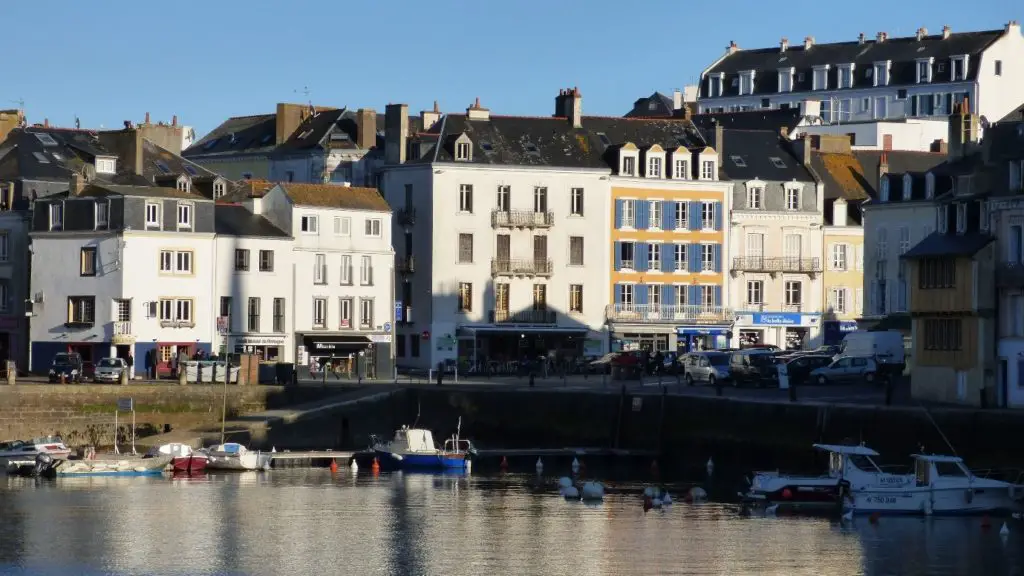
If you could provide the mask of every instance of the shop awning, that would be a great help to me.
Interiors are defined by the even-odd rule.
[[[314,334],[312,335],[305,335],[302,340],[309,354],[329,354],[338,351],[350,351],[356,349],[366,349],[371,343],[370,337],[363,335],[326,335]]]
[[[715,335],[713,336],[725,335],[732,329],[728,326],[692,325],[694,326],[681,326],[677,327],[676,331],[678,335]]]

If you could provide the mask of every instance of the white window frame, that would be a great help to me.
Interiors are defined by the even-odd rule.
[[[902,181],[902,201],[908,201],[911,199],[912,193],[913,180],[911,174],[904,174]]]
[[[374,298],[360,298],[360,317],[359,328],[373,330],[374,314]]]
[[[838,68],[838,75],[837,79],[838,85],[838,89],[846,89],[853,88],[855,76],[855,63],[849,63],[847,64],[840,64]]]
[[[663,202],[659,200],[652,200],[648,202],[649,217],[648,220],[648,229],[655,230],[661,230],[663,223]]]
[[[176,322],[188,324],[194,324],[195,301],[190,298],[160,298],[158,301],[158,320],[161,322]]]
[[[828,90],[828,72],[831,66],[827,65],[821,65],[819,66],[814,66],[812,73],[812,90],[816,91],[821,90]],[[820,79],[819,83],[819,74],[821,75]]]
[[[328,281],[328,275],[326,254],[320,253],[314,254],[314,276],[313,283],[316,285],[325,285]]]
[[[689,170],[689,158],[676,158],[673,163],[674,171],[673,178],[678,179],[689,180],[691,176]]]
[[[899,245],[898,243],[899,254],[902,255],[909,251],[910,247],[910,230],[909,226],[900,226],[899,229]]]
[[[799,280],[784,280],[784,306],[803,306],[803,282]],[[794,294],[796,297],[794,300]]]
[[[701,206],[701,229],[706,231],[715,229],[715,207],[716,203],[711,201],[702,201]]]
[[[308,235],[318,235],[319,228],[318,225],[318,215],[306,214],[300,216],[300,233]]]
[[[336,236],[345,237],[351,236],[351,217],[343,216],[336,216],[334,219],[334,232]]]
[[[969,55],[960,55],[958,56],[954,56],[950,58],[950,81],[955,82],[961,82],[965,81],[969,73]],[[961,62],[961,77],[956,79],[955,74],[956,62]]]
[[[365,236],[373,238],[380,238],[382,234],[382,220],[378,218],[369,218],[365,220],[364,232]]]
[[[193,226],[193,217],[195,205],[189,202],[178,202],[176,207],[177,219],[177,227],[180,229],[191,229]]]
[[[455,161],[469,161],[471,158],[471,144],[468,142],[457,142],[455,152]]]
[[[715,256],[714,244],[701,243],[701,272],[715,272]]]
[[[717,164],[716,160],[707,158],[701,158],[701,180],[710,181],[716,179],[717,171]]]
[[[662,259],[661,261],[662,244],[656,243],[650,243],[648,246],[648,263],[647,270],[652,272],[661,271],[662,267],[661,265]]]
[[[110,206],[109,202],[95,202],[94,207],[96,229],[105,228],[109,226],[109,210]]]
[[[796,211],[800,210],[801,198],[801,188],[794,186],[786,186],[785,191],[786,209],[790,211]]]
[[[584,188],[580,187],[571,188],[570,201],[570,216],[584,216]]]
[[[739,95],[752,95],[754,92],[756,71],[751,70],[746,71],[739,72]]]
[[[636,223],[636,213],[635,215],[636,200],[628,199],[624,199],[622,207],[622,228],[634,228]]]
[[[755,210],[763,209],[763,200],[765,187],[762,185],[748,185],[747,188],[746,209]]]
[[[64,203],[61,201],[56,201],[49,205],[49,230],[63,230],[64,212]]]
[[[832,312],[839,314],[844,314],[848,312],[849,299],[848,288],[842,287],[834,287],[829,289],[829,300],[828,305]]]
[[[662,178],[663,173],[664,158],[660,155],[650,154],[648,155],[647,170],[647,178]]]
[[[690,245],[681,243],[679,244],[674,244],[674,270],[677,272],[688,272],[689,256],[689,251]]]
[[[746,281],[746,304],[758,306],[764,304],[764,281],[759,279],[754,279]]]
[[[326,329],[327,325],[328,309],[327,298],[319,297],[314,297],[312,308],[312,328]]]
[[[637,177],[637,167],[639,156],[638,152],[630,151],[620,152],[620,166],[619,175],[627,177]]]
[[[795,70],[792,66],[788,68],[780,68],[778,71],[778,93],[787,93],[793,91],[793,77]]]
[[[933,199],[935,194],[935,175],[931,172],[926,173],[926,199]]]
[[[930,58],[923,58],[915,60],[915,84],[921,84],[932,83],[934,70],[933,62],[934,58],[928,57]],[[926,72],[924,81],[921,77],[922,65],[927,67],[925,71]]]
[[[621,294],[620,305],[625,308],[631,308],[635,303],[635,295],[634,284],[627,283],[625,284],[621,284]]]
[[[161,221],[162,203],[158,202],[146,202],[145,207],[145,228],[161,228]]]
[[[368,255],[362,255],[360,262],[360,284],[364,286],[373,286],[373,272],[372,257]]]
[[[848,245],[844,243],[836,243],[832,245],[831,263],[833,270],[840,271],[847,271],[850,269],[849,264],[849,254]]]
[[[473,203],[473,184],[459,184],[459,213],[472,213]]]
[[[962,234],[966,233],[967,225],[967,204],[962,202],[956,205],[956,234]]]
[[[340,285],[352,285],[352,262],[351,255],[341,255],[341,262]]]
[[[214,182],[213,189],[213,195],[215,200],[223,197],[226,193],[226,183],[219,180]]]
[[[353,306],[354,302],[352,297],[345,296],[339,298],[339,329],[351,329],[355,327],[352,321]]]
[[[690,215],[689,202],[685,201],[676,201],[674,209],[674,222],[675,230],[688,230],[688,224]]]
[[[873,63],[873,84],[875,87],[882,86],[887,86],[889,82],[889,74],[891,63],[890,61],[878,61]]]
[[[160,250],[159,255],[159,270],[161,274],[186,275],[192,275],[195,268],[195,259],[194,252],[189,250]]]

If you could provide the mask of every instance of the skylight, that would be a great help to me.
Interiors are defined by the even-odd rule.
[[[308,137],[313,133],[313,129],[308,129],[304,131],[298,136],[298,139],[304,139]]]
[[[598,132],[597,135],[602,143],[606,147],[611,145],[611,141],[610,140],[606,134],[602,132]]]
[[[186,172],[193,176],[196,176],[198,174],[197,170],[191,165],[187,164],[183,167],[185,167]]]
[[[164,174],[169,174],[170,170],[168,166],[164,161],[160,160],[155,160],[155,164],[160,171]]]
[[[745,161],[742,157],[737,155],[732,155],[731,159],[736,166],[741,168],[746,167],[746,165]]]
[[[44,154],[40,152],[33,152],[33,155],[38,162],[42,164],[49,164],[50,162]]]
[[[540,152],[537,146],[531,142],[527,142],[525,145],[525,148],[529,154],[535,155],[539,155]]]
[[[773,165],[777,168],[783,169],[786,168],[786,165],[781,158],[777,157],[771,157],[770,159]]]
[[[493,151],[493,147],[490,142],[483,141],[479,143],[481,147],[486,153],[492,153]]]
[[[351,139],[348,133],[342,130],[336,130],[331,133],[331,139],[341,141],[350,141]]]
[[[58,144],[49,134],[43,133],[34,133],[37,139],[45,146],[57,146]]]
[[[270,142],[270,141],[273,137],[273,135],[268,133],[263,136],[260,141],[261,145],[264,145]]]

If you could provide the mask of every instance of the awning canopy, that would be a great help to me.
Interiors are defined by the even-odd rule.
[[[371,342],[370,338],[365,335],[348,335],[308,334],[303,337],[303,343],[306,347],[308,353],[313,354],[321,353],[321,354],[344,350],[348,351],[356,349],[364,349],[370,346]]]

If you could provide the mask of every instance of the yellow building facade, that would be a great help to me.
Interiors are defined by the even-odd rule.
[[[857,329],[856,319],[863,315],[864,243],[863,227],[858,224],[841,224],[823,226],[822,259],[824,263],[822,281],[822,301],[825,305],[823,312],[822,323],[823,345],[838,345],[846,333]],[[845,201],[838,199],[835,203],[844,205],[840,209],[845,210]]]

